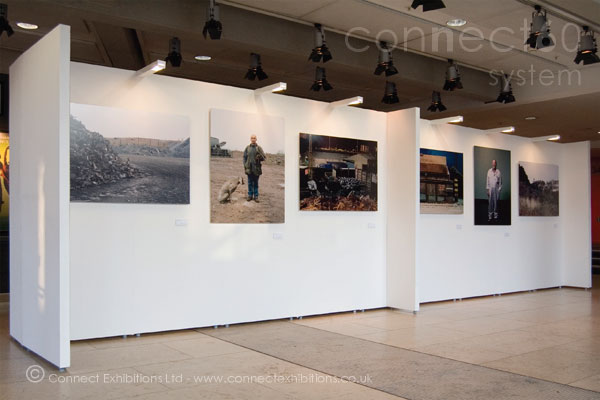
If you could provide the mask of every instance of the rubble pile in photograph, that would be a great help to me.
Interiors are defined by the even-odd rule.
[[[332,210],[339,211],[377,211],[377,201],[372,199],[368,196],[356,196],[352,193],[346,197],[340,197],[336,199],[330,199],[323,197],[309,197],[300,200],[300,209],[306,211]]]
[[[162,141],[158,140],[134,138],[132,139],[108,139],[115,153],[120,154],[124,154],[146,156],[171,157],[182,158],[189,158],[190,154],[190,142],[189,138],[183,141]],[[128,143],[123,143],[124,140],[133,141]],[[151,142],[156,142],[157,145],[152,145]],[[136,139],[140,143],[135,143]]]
[[[112,148],[110,144],[103,136],[96,132],[91,132],[77,119],[71,118],[70,123],[70,139],[71,153],[70,157],[71,171],[71,188],[77,189],[89,186],[104,184],[118,181],[122,179],[139,177],[143,174],[140,170],[130,165],[129,161],[122,160]]]

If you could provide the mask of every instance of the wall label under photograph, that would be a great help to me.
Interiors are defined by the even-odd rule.
[[[511,156],[510,151],[491,148],[480,147],[474,146],[474,183],[475,225],[511,225]]]
[[[300,210],[305,211],[377,211],[378,207],[377,200],[377,141],[372,141],[301,133],[299,138],[300,154]]]
[[[285,223],[285,154],[284,119],[279,117],[215,109],[210,109],[210,163],[211,223]]]
[[[463,186],[464,185],[463,172],[463,153],[458,153],[421,148],[420,151],[420,208],[421,214],[464,214]]]
[[[559,167],[555,165],[526,162],[519,162],[519,216],[559,216]]]
[[[70,142],[71,201],[78,202],[174,204],[190,204],[190,148],[189,119],[183,116],[128,110],[124,109],[71,103]]]

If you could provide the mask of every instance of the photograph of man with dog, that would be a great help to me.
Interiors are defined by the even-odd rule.
[[[284,118],[213,109],[210,112],[210,169],[211,191],[211,223],[284,223],[285,162],[284,147]]]

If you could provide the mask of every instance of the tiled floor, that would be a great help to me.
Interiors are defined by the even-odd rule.
[[[424,305],[417,315],[389,310],[379,310],[304,318],[300,320],[241,325],[229,328],[192,330],[135,337],[84,341],[72,343],[72,367],[63,375],[17,344],[8,337],[8,305],[0,302],[0,399],[119,399],[123,398],[162,399],[400,399],[391,393],[412,393],[411,398],[460,398],[457,393],[431,382],[438,392],[419,392],[418,382],[409,387],[394,381],[388,370],[408,376],[429,365],[422,373],[423,378],[436,367],[440,382],[449,382],[461,372],[472,377],[456,384],[478,393],[479,398],[496,399],[494,387],[496,377],[515,382],[514,391],[522,380],[551,385],[552,391],[564,395],[573,393],[574,398],[600,398],[600,290],[555,289],[535,292]],[[358,383],[341,382],[335,376],[340,366],[382,378],[381,382],[373,384],[365,380]],[[46,376],[40,383],[32,383],[27,380],[26,369],[33,365],[41,365]],[[251,338],[269,338],[268,345],[274,350],[260,348],[260,343],[252,343]],[[519,398],[532,398],[525,387]],[[594,276],[594,288],[600,287],[600,277]],[[352,345],[351,353],[341,348]],[[378,360],[376,364],[366,364],[374,358]],[[357,380],[371,377],[356,375]]]

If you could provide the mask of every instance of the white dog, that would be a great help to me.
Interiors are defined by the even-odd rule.
[[[231,200],[231,196],[238,186],[244,184],[244,180],[243,177],[234,177],[236,178],[231,178],[224,183],[220,190],[218,198],[220,203],[224,203]]]

